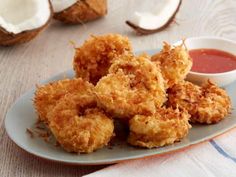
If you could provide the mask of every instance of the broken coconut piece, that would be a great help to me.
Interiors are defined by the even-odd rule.
[[[81,23],[89,21],[94,20],[107,14],[107,0],[51,0],[54,11],[54,18],[65,23],[74,24],[81,24]]]
[[[51,0],[53,8],[54,13],[57,13],[62,11],[68,8],[77,2],[77,0]]]
[[[51,17],[52,12],[51,7],[49,0],[0,0],[0,45],[6,46],[11,45],[27,42],[34,38],[40,31],[46,27]]]
[[[157,6],[158,9],[156,9],[144,12],[135,12],[133,17],[132,17],[130,21],[126,21],[126,24],[130,26],[132,28],[139,34],[151,34],[162,30],[168,26],[171,23],[179,9],[181,4],[182,0],[161,0]]]

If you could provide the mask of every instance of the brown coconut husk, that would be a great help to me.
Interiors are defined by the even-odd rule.
[[[56,13],[54,13],[54,17],[55,19],[68,24],[80,24],[85,22],[94,20],[104,16],[107,14],[107,0],[78,0],[77,2],[68,8],[60,12]]]
[[[46,23],[42,27],[30,30],[27,30],[20,33],[16,34],[9,32],[4,29],[0,27],[0,45],[3,46],[11,46],[13,45],[25,43],[30,41],[36,37],[39,33],[47,27],[49,23],[52,18],[52,7],[50,2],[49,0],[50,6],[50,12],[51,10],[50,16]]]

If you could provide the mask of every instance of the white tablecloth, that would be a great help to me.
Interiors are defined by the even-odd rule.
[[[89,174],[84,177],[236,177],[236,129],[234,129],[214,139],[179,151],[157,156],[129,161],[113,165],[96,172]]]

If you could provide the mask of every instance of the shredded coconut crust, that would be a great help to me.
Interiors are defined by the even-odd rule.
[[[132,118],[129,122],[130,126],[130,134],[128,138],[128,142],[132,145],[141,147],[150,148],[159,147],[167,145],[172,144],[177,141],[179,141],[187,135],[189,130],[192,126],[188,123],[190,115],[185,111],[181,111],[177,109],[167,108],[159,108],[157,112],[153,115],[149,116],[141,115],[137,115]]]
[[[231,103],[230,99],[225,90],[220,88],[211,82],[209,81],[201,87],[198,86],[186,81],[180,83],[173,86],[168,92],[168,99],[169,105],[183,109],[186,109],[191,115],[190,122],[196,122],[205,124],[209,124],[216,123],[220,121],[226,117],[230,113],[231,107]]]
[[[117,57],[124,54],[132,52],[132,48],[128,38],[117,34],[107,34],[109,35],[99,36],[91,36],[91,38],[86,41],[85,42],[82,46],[76,49],[76,54],[75,54],[73,66],[77,77],[80,77],[87,81],[88,81],[96,85],[100,78],[104,76],[108,73],[108,70],[113,61]]]
[[[49,126],[56,139],[59,143],[66,151],[71,152],[86,153],[90,153],[94,151],[107,145],[113,135],[114,127],[113,120],[109,118],[104,114],[102,110],[96,108],[96,104],[95,99],[88,99],[78,94],[69,94],[59,101],[53,110],[49,113],[50,121]]]
[[[123,55],[115,60],[111,66],[109,70],[109,74],[101,79],[100,80],[95,87],[95,92],[99,106],[103,108],[113,115],[114,117],[127,119],[137,114],[152,114],[156,112],[156,108],[162,106],[166,99],[166,94],[164,86],[164,81],[159,68],[152,63],[147,55],[143,55],[136,57],[132,55]]]
[[[80,91],[81,95],[85,94],[90,96],[91,98],[93,94],[92,92],[93,88],[93,85],[87,82],[84,82],[81,78],[77,79],[76,78],[74,79],[66,79],[57,81],[47,84],[41,86],[37,86],[37,88],[35,92],[34,103],[35,108],[39,116],[39,120],[44,122],[47,123],[49,122],[47,114],[57,103],[60,99],[64,97],[66,94],[71,93],[71,94]]]
[[[171,47],[168,43],[164,42],[163,48],[160,53],[158,53],[152,56],[151,60],[155,63],[160,64],[162,73],[164,78],[166,81],[166,87],[169,88],[181,81],[184,80],[190,70],[192,66],[192,60],[189,55],[187,50],[184,46],[183,44],[179,46],[173,47]]]

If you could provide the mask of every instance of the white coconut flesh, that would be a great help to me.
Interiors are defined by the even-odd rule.
[[[62,11],[70,7],[71,6],[72,6],[78,1],[76,0],[51,0],[52,5],[53,7],[53,11],[57,13]]]
[[[48,0],[0,0],[0,27],[7,31],[7,32],[16,34],[20,33],[24,31],[36,29],[41,27],[46,24],[49,18],[51,13],[50,4]]]
[[[151,9],[147,9],[144,11],[139,11],[135,12],[129,21],[139,27],[144,29],[153,30],[160,28],[169,22],[169,21],[176,12],[179,7],[181,0],[159,0],[157,1],[156,2],[156,7],[148,7]]]

